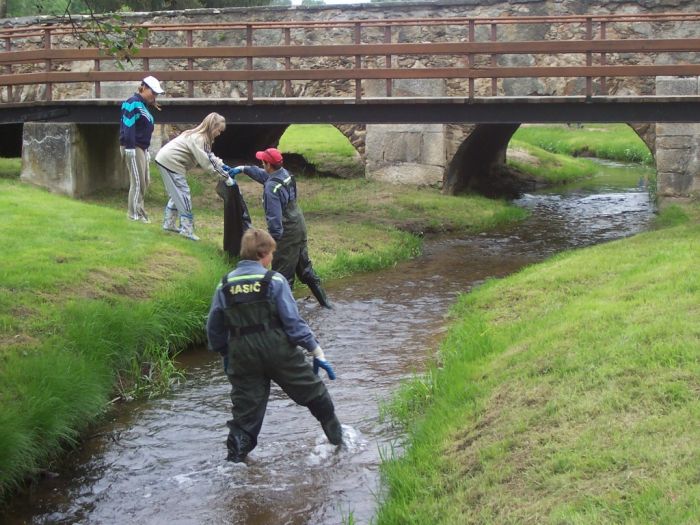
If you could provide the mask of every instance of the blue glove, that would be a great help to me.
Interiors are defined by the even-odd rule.
[[[229,167],[228,168],[228,174],[233,177],[234,176],[242,172],[243,170],[244,169],[240,166],[236,167],[233,168]]]
[[[319,345],[313,352],[313,370],[314,374],[318,375],[319,368],[323,368],[327,373],[330,380],[335,380],[336,376],[334,371],[331,365],[325,358],[323,351]]]

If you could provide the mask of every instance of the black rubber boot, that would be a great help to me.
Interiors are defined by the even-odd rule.
[[[226,461],[228,461],[236,463],[240,463],[244,462],[246,456],[242,456],[230,450],[229,449],[226,459]]]
[[[323,423],[322,422],[322,427],[326,436],[331,444],[338,446],[343,443],[342,431],[342,427],[339,421],[334,414],[330,419]]]
[[[251,441],[248,435],[242,431],[235,433],[230,431],[227,441],[227,445],[228,453],[226,459],[227,461],[236,462],[244,462],[248,453],[252,450]]]
[[[331,305],[324,290],[319,282],[311,282],[308,286],[310,290],[321,306],[325,308],[332,309]]]

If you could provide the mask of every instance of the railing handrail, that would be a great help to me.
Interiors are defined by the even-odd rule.
[[[304,58],[330,56],[383,56],[387,54],[398,55],[456,55],[469,53],[478,54],[524,54],[543,53],[548,54],[593,52],[600,53],[700,52],[700,38],[678,38],[674,39],[625,39],[562,41],[458,42],[434,43],[352,44],[340,44],[305,46],[282,45],[278,46],[230,46],[195,48],[191,47],[147,47],[139,51],[135,58],[165,59],[180,58],[276,58],[293,57]],[[39,62],[46,60],[110,60],[97,48],[69,49],[52,49],[0,52],[0,65],[6,65]]]
[[[679,65],[633,65],[611,66],[494,67],[485,66],[470,68],[365,69],[320,69],[211,71],[171,70],[149,71],[163,81],[245,81],[298,80],[366,80],[389,79],[427,79],[454,78],[469,79],[551,77],[592,77],[613,76],[626,77],[649,76],[700,76],[700,64]],[[0,85],[22,85],[27,84],[126,81],[137,81],[143,77],[143,72],[105,71],[93,71],[89,72],[43,72],[12,75],[0,75]]]
[[[253,83],[257,81],[283,81],[285,96],[291,96],[291,80],[354,80],[356,101],[362,99],[362,80],[385,80],[387,97],[392,95],[391,81],[405,79],[467,79],[470,99],[475,96],[474,79],[491,79],[491,94],[496,96],[499,79],[533,77],[548,78],[577,77],[586,79],[586,96],[593,95],[592,80],[600,77],[603,92],[607,92],[606,78],[700,75],[700,65],[692,61],[658,64],[648,58],[655,53],[700,52],[700,38],[607,38],[607,32],[613,23],[662,23],[672,21],[700,22],[700,12],[655,14],[527,16],[521,17],[471,17],[314,21],[245,22],[170,25],[142,24],[153,32],[186,33],[187,46],[156,46],[147,41],[134,58],[143,61],[143,69],[131,71],[105,71],[100,64],[115,59],[94,48],[66,48],[69,42],[53,42],[53,37],[74,31],[64,26],[39,27],[27,38],[27,28],[2,29],[0,35],[5,41],[5,50],[0,52],[0,85],[5,86],[10,100],[13,86],[46,84],[46,99],[51,100],[53,84],[94,83],[96,98],[100,98],[100,83],[139,80],[147,72],[165,81],[188,82],[188,96],[193,97],[193,82],[230,81],[245,82],[248,100],[253,101]],[[498,40],[498,26],[505,24],[541,24],[576,24],[577,38],[566,40]],[[442,25],[464,26],[463,41],[392,42],[392,28],[410,26],[422,28]],[[353,43],[291,45],[291,30],[326,27],[353,29],[347,39]],[[538,55],[580,55],[581,61],[555,65],[498,65],[498,56],[519,54]],[[241,40],[241,45],[213,45],[193,47],[193,31],[230,30],[237,29],[245,32],[235,37]],[[430,64],[426,67],[398,67],[398,58],[443,55],[455,56],[455,66]],[[244,61],[238,70],[220,64],[215,70],[196,70],[194,64],[197,59],[235,59]],[[279,30],[281,45],[255,45],[254,30]],[[94,62],[89,71],[57,71],[53,69],[57,64],[71,61]],[[307,67],[306,59],[347,57],[338,67]],[[187,66],[179,70],[152,68],[150,60],[187,60]],[[29,42],[37,49],[12,50],[12,41],[39,36],[42,40]],[[285,59],[280,68],[256,68],[256,59]],[[384,28],[383,42],[374,31],[371,42],[362,42],[362,29]],[[636,64],[624,60],[611,64],[612,53],[627,56],[636,54],[645,57]],[[489,25],[488,39],[477,40],[476,25]],[[597,34],[593,24],[599,25]]]

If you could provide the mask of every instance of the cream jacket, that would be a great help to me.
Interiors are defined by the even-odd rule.
[[[215,173],[222,176],[226,176],[222,169],[223,161],[214,155],[210,151],[206,151],[204,146],[205,142],[203,134],[194,133],[192,134],[181,134],[177,137],[166,144],[160,149],[155,158],[156,162],[173,172],[185,175],[191,169],[197,166],[213,174]]]

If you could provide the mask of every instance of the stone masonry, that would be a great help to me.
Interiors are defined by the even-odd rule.
[[[656,127],[656,141],[657,187],[658,195],[665,198],[696,197],[700,196],[700,124],[676,124],[658,123]],[[660,95],[700,95],[700,77],[658,77],[656,81],[656,92]]]
[[[165,24],[257,21],[354,20],[419,18],[526,16],[697,11],[697,0],[608,0],[601,2],[578,0],[448,0],[435,2],[372,3],[336,6],[230,8],[124,14],[126,21]],[[459,149],[477,127],[466,123],[437,125],[338,125],[366,161],[366,177],[394,182],[442,185]],[[659,170],[659,195],[677,195],[698,191],[698,128],[693,125],[663,125],[654,141],[654,124],[641,130],[633,125],[651,148],[660,148],[656,154]],[[107,148],[118,149],[114,132],[99,134],[66,127],[66,140],[83,153],[68,152],[63,169],[70,170],[81,165],[80,156],[92,153],[79,142],[98,135],[107,142],[95,148],[102,162],[115,161],[102,169],[115,175],[81,183],[82,175],[66,172],[59,184],[59,165],[42,170],[30,154],[24,155],[23,179],[43,185],[49,183],[69,194],[78,196],[103,187],[122,187],[127,185],[119,157],[112,151],[106,157],[102,154]],[[496,94],[508,96],[568,95],[583,93],[583,80],[570,81],[556,78],[498,80]],[[657,93],[698,94],[697,79],[631,81],[624,78],[607,78],[608,94],[613,95],[652,95]],[[580,26],[529,24],[499,26],[499,40],[581,39],[586,28]],[[466,96],[467,80],[430,80],[394,81],[392,87],[394,96]],[[468,40],[467,29],[463,23],[436,27],[406,26],[394,30],[391,42],[444,41]],[[316,31],[307,29],[291,32],[294,45],[353,43],[353,28],[324,28]],[[312,82],[292,81],[294,96],[353,96],[355,83],[348,81]],[[511,55],[498,58],[501,66],[526,64],[547,66],[585,64],[584,56]],[[246,97],[245,82],[209,82],[196,86],[195,97],[240,99]],[[245,45],[245,30],[195,32],[194,46]],[[654,34],[657,29],[649,24],[614,23],[607,26],[607,38],[642,38]],[[395,66],[415,68],[452,65],[465,57],[394,56]],[[54,86],[54,98],[94,98],[94,83]],[[291,67],[311,67],[352,66],[352,57],[336,57],[325,60],[298,59]],[[152,32],[151,46],[186,46],[184,33]],[[102,97],[122,99],[130,95],[136,86],[102,83]],[[56,132],[54,128],[39,129],[37,124],[24,130],[25,148]],[[282,32],[271,30],[255,32],[256,44],[273,46],[283,44]],[[209,59],[196,62],[195,67],[245,68],[244,60],[222,59],[221,63]],[[281,96],[281,82],[256,82],[255,96]],[[668,22],[663,27],[677,37],[696,37],[696,26]],[[42,96],[41,88],[13,89],[12,101],[27,101]],[[186,82],[168,82],[166,97],[187,97]],[[186,67],[184,62],[151,59],[150,70],[159,70]],[[362,43],[383,42],[383,28],[363,29]],[[384,81],[363,81],[363,96],[383,93]],[[256,59],[255,67],[269,69],[284,68],[283,59]],[[154,152],[167,139],[171,131],[158,125],[153,143]],[[88,70],[92,63],[56,63],[53,67],[63,70]],[[482,79],[475,82],[475,95],[490,95],[490,79]],[[43,45],[39,38],[15,43],[15,49],[35,49]],[[489,26],[477,26],[476,41],[490,40]],[[619,63],[645,63],[633,56],[610,56]],[[52,44],[56,47],[75,47],[68,34]],[[669,58],[662,53],[640,60],[662,63]],[[5,25],[17,26],[38,20],[5,20]],[[477,65],[490,63],[490,57],[477,57]],[[0,100],[8,100],[8,92],[0,87]],[[136,59],[132,67],[139,70],[143,68],[142,60]],[[104,60],[101,70],[116,66]],[[594,81],[594,93],[600,93],[600,82]]]

